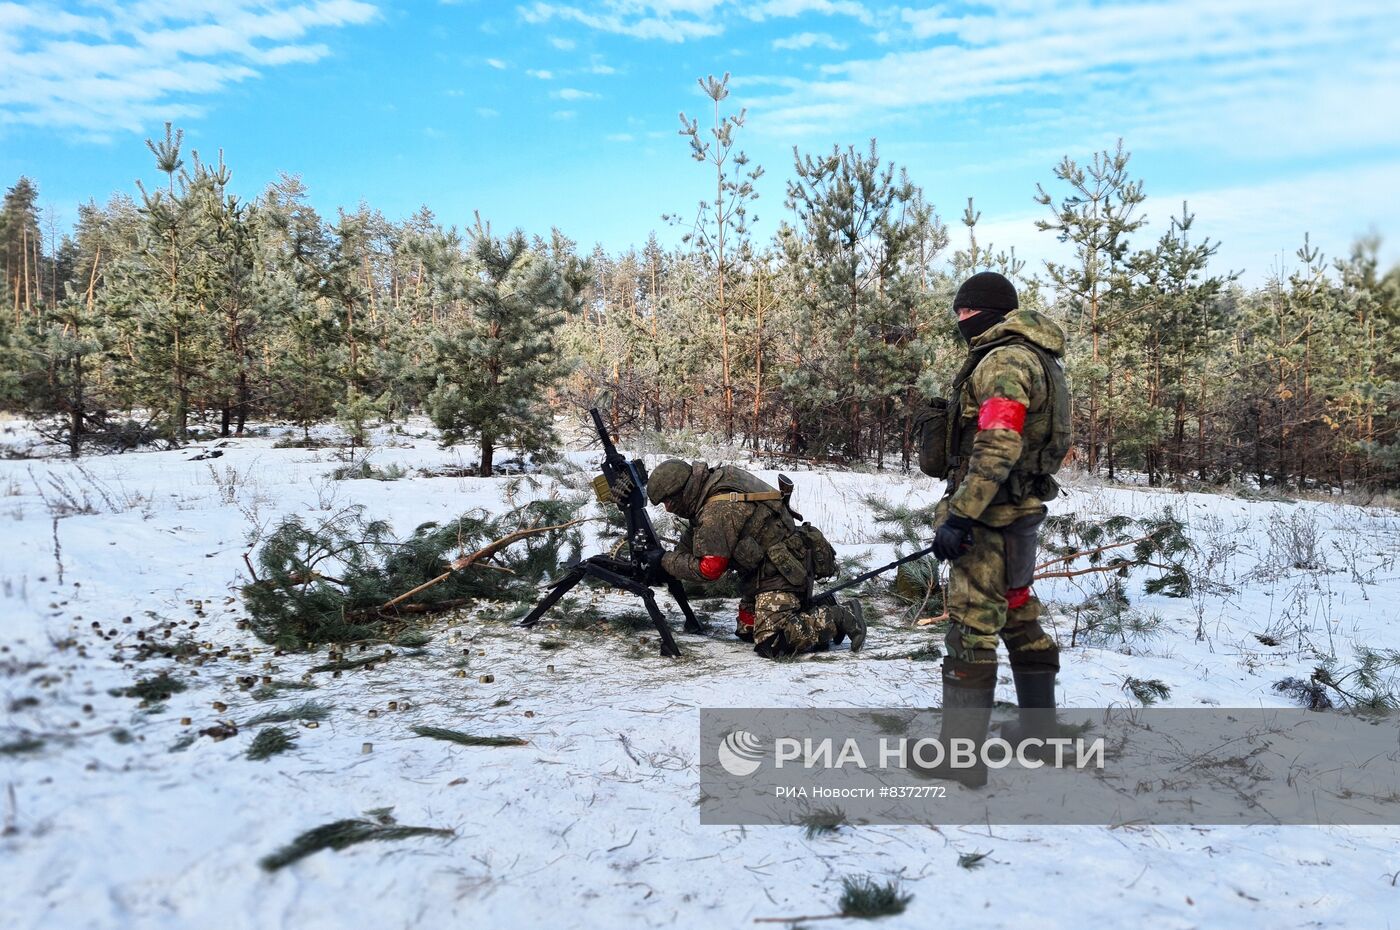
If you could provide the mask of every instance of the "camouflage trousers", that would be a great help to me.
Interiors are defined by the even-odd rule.
[[[766,657],[772,658],[806,652],[829,643],[837,632],[837,626],[832,616],[832,607],[823,606],[802,610],[802,597],[794,592],[776,591],[756,594],[754,610],[754,634],[755,650]]]
[[[1030,589],[1036,560],[1038,527],[1045,517],[1044,512],[1027,515],[1000,529],[974,523],[972,547],[951,564],[945,603],[951,620],[946,640],[948,657],[967,663],[996,665],[998,639],[1005,641],[1013,668],[1059,668],[1058,647],[1040,626],[1041,604]]]

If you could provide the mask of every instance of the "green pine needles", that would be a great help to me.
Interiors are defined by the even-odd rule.
[[[871,918],[896,915],[904,912],[913,895],[903,894],[898,882],[877,883],[868,876],[849,876],[843,879],[843,892],[838,903],[842,917]]]
[[[565,321],[565,312],[578,306],[583,279],[578,272],[578,263],[557,240],[552,249],[533,248],[519,230],[498,239],[487,226],[478,222],[470,244],[469,273],[463,276],[460,309],[449,325],[431,336],[432,367],[437,381],[425,398],[424,407],[449,444],[472,437],[480,447],[480,476],[491,477],[493,454],[501,444],[538,456],[549,453],[555,443],[552,414],[543,401],[549,387],[566,369],[556,345],[555,334]]]
[[[280,727],[270,727],[257,733],[247,750],[246,757],[253,761],[263,761],[294,746],[297,738],[296,734]]]
[[[315,701],[308,701],[301,704],[281,709],[263,713],[249,720],[244,726],[249,727],[271,723],[279,723],[295,721],[319,721],[324,719],[329,715],[330,707]]]
[[[169,699],[173,694],[185,691],[187,686],[183,681],[171,677],[168,672],[163,671],[157,675],[136,681],[133,685],[123,688],[110,690],[111,695],[141,699],[142,706],[150,706]]]
[[[431,726],[416,726],[411,729],[418,736],[447,741],[469,746],[496,747],[521,746],[526,745],[528,741],[517,737],[491,736],[479,736],[444,728]]]
[[[472,511],[444,524],[424,523],[405,539],[396,539],[386,521],[366,519],[362,507],[350,507],[311,525],[297,515],[284,518],[259,549],[255,561],[258,578],[242,588],[253,631],[262,639],[285,649],[305,649],[315,644],[391,637],[402,624],[399,610],[381,611],[386,602],[448,571],[451,561],[521,529],[568,524],[585,505],[583,498],[535,500],[496,517],[483,511]],[[402,605],[402,611],[415,613],[456,608],[476,600],[520,602],[534,598],[539,582],[581,551],[582,539],[576,529],[563,529],[524,538],[499,552],[489,561],[461,570]]]
[[[347,819],[325,824],[300,834],[290,843],[259,861],[262,868],[270,872],[275,871],[322,850],[341,850],[357,844],[372,841],[384,842],[431,835],[450,837],[455,833],[449,829],[397,825],[388,808],[367,812],[372,819]]]
[[[1123,682],[1123,690],[1131,694],[1144,706],[1151,706],[1159,700],[1164,700],[1170,697],[1171,689],[1167,684],[1159,679],[1140,679],[1129,675]]]
[[[838,832],[839,828],[848,822],[844,812],[836,808],[822,808],[811,811],[799,818],[799,822],[804,828],[804,835],[808,840]]]

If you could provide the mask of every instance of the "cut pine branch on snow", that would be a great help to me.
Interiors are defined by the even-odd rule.
[[[392,599],[381,606],[379,610],[389,610],[420,593],[445,581],[455,573],[471,567],[495,554],[515,542],[533,536],[554,532],[561,532],[588,521],[584,519],[576,519],[556,526],[531,527],[513,532],[468,555],[462,557],[453,562],[448,571]],[[488,565],[483,562],[482,567],[510,572],[509,568]]]
[[[519,602],[533,598],[540,583],[581,550],[580,515],[587,499],[582,497],[536,500],[496,515],[477,509],[445,523],[422,523],[406,538],[395,538],[386,521],[367,519],[361,506],[347,508],[316,523],[289,515],[267,537],[253,561],[260,580],[242,587],[252,629],[262,639],[287,649],[304,649],[319,643],[388,640],[403,632],[403,615],[450,611],[481,600]]]

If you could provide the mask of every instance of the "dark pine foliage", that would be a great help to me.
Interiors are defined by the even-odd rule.
[[[537,500],[496,517],[482,511],[469,512],[445,524],[425,523],[404,540],[396,540],[386,522],[366,519],[360,506],[347,509],[311,527],[298,516],[286,517],[255,555],[259,578],[242,588],[253,630],[261,639],[287,649],[304,649],[319,643],[381,638],[395,631],[403,615],[455,608],[476,600],[521,601],[535,598],[539,583],[571,558],[576,558],[583,540],[573,529],[527,537],[496,553],[489,566],[477,565],[458,572],[396,609],[380,611],[382,604],[448,571],[451,562],[515,531],[531,527],[556,526],[572,520],[582,504],[574,500]]]

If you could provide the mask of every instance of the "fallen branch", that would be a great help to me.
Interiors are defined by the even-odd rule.
[[[949,612],[946,608],[941,615],[920,618],[916,622],[916,626],[928,626],[947,621],[951,619]]]
[[[1160,569],[1164,571],[1171,571],[1173,567],[1154,562],[1136,562],[1118,561],[1111,564],[1091,567],[1078,570],[1037,574],[1033,580],[1039,580],[1051,578],[1071,578],[1090,573],[1099,573],[1113,571],[1120,571],[1129,567],[1140,567],[1144,566]]]
[[[342,586],[348,586],[344,580],[317,572],[313,570],[306,572],[295,572],[288,576],[287,583],[293,585],[300,585],[304,587],[314,581],[320,580],[327,581]],[[258,579],[254,576],[254,584],[263,587],[277,587],[279,583],[272,579]],[[247,556],[245,552],[244,557],[247,563]],[[250,562],[249,569],[253,570]]]
[[[822,915],[809,915],[790,917],[773,917],[755,918],[753,923],[798,923],[808,921],[835,919],[847,917],[848,915],[844,913],[834,913]]]
[[[1094,549],[1075,552],[1064,556],[1060,556],[1036,566],[1036,571],[1058,564],[1071,562],[1082,557],[1090,556],[1117,548],[1125,547],[1149,540],[1162,531],[1160,529],[1152,533],[1135,539],[1104,545]],[[1057,575],[1048,575],[1043,577],[1062,577]]]
[[[446,580],[455,573],[470,567],[479,561],[488,558],[515,542],[531,536],[567,529],[587,521],[586,519],[577,519],[558,525],[546,527],[531,527],[513,532],[504,537],[489,544],[481,549],[460,558],[450,564],[448,571],[396,597],[382,605],[379,610],[388,610],[426,590]],[[439,605],[432,605],[439,609]],[[488,566],[496,568],[500,566]]]

